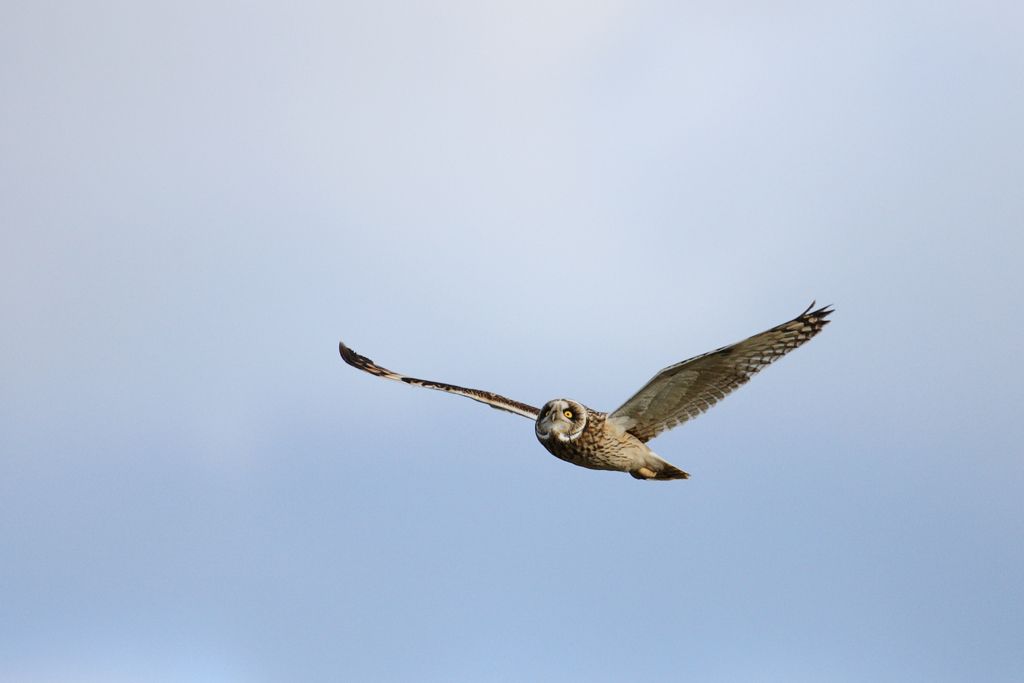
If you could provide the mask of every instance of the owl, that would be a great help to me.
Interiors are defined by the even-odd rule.
[[[622,405],[610,413],[595,411],[574,400],[563,398],[548,401],[540,409],[490,392],[406,376],[384,368],[340,343],[340,355],[346,363],[367,373],[417,386],[453,393],[534,420],[536,437],[551,454],[569,463],[590,469],[626,472],[638,480],[668,480],[687,479],[690,475],[654,453],[646,444],[655,436],[700,415],[747,381],[760,370],[817,335],[829,321],[833,309],[828,306],[813,310],[814,302],[804,312],[792,320],[739,342],[664,368]]]

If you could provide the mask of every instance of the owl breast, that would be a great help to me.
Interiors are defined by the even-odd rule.
[[[606,414],[584,408],[586,412],[586,421],[582,430],[573,438],[562,439],[553,433],[544,438],[544,431],[539,427],[537,431],[538,439],[545,448],[556,457],[572,464],[595,470],[629,471],[636,466],[636,453],[638,449],[646,450],[640,442],[630,435],[614,429],[606,423]],[[540,426],[545,414],[543,410],[537,421]]]

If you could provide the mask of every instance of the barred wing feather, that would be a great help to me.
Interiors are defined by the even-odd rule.
[[[609,421],[645,442],[662,432],[700,415],[737,388],[743,385],[757,372],[814,337],[830,322],[827,318],[833,309],[827,306],[812,311],[814,303],[794,319],[735,344],[698,356],[663,369],[632,397],[608,416]]]

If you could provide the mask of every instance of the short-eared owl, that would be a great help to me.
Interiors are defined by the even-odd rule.
[[[700,415],[735,389],[748,381],[752,375],[818,334],[829,321],[827,317],[833,310],[827,306],[812,311],[813,303],[799,317],[737,343],[664,368],[621,406],[610,413],[597,412],[574,400],[558,399],[548,401],[541,409],[489,392],[405,376],[384,368],[340,343],[340,355],[350,365],[373,375],[464,396],[497,408],[535,420],[535,433],[542,445],[558,458],[585,468],[629,472],[634,478],[662,480],[685,479],[690,475],[657,456],[645,443],[660,433]]]

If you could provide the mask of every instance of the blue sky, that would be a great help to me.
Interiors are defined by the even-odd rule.
[[[1024,465],[1020,366],[1024,149],[1024,10],[1015,2],[785,3],[417,3],[9,3],[0,10],[0,299],[5,321],[0,351],[0,679],[23,681],[529,680],[1017,681],[1024,677]],[[661,484],[566,466],[537,444],[528,421],[457,398],[383,382],[341,364],[337,339],[400,372],[497,391],[535,405],[562,395],[608,411],[662,367],[788,320],[814,299],[837,306],[833,326],[704,416],[651,444],[694,478]]]

